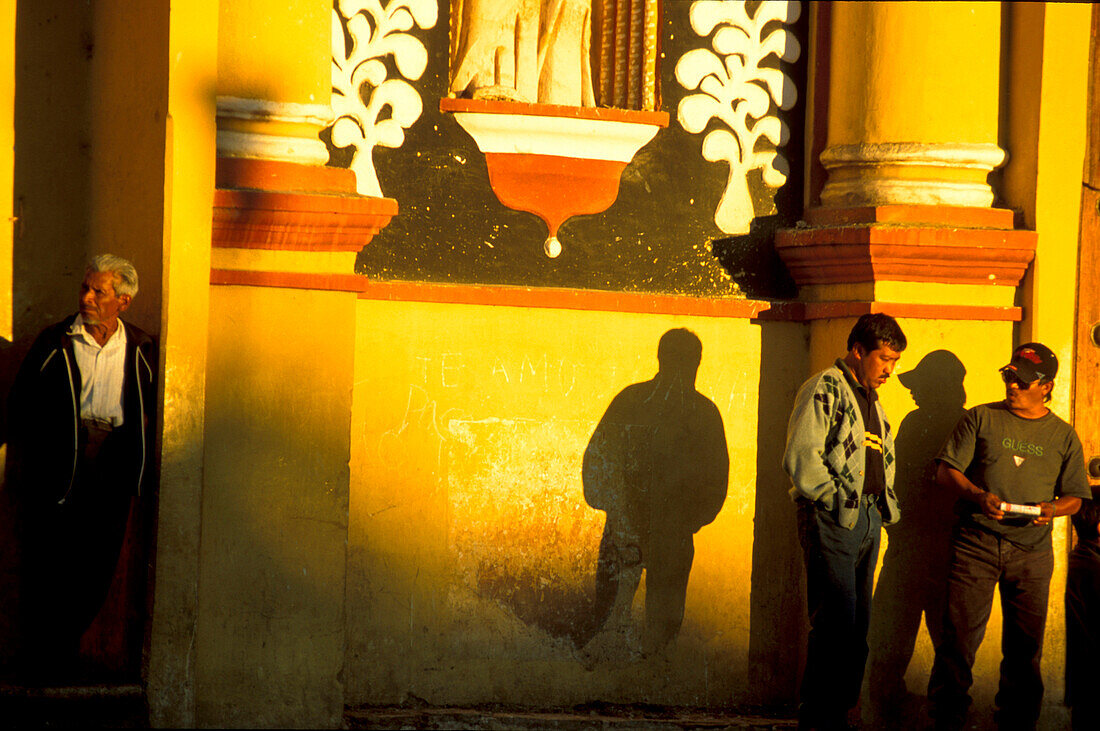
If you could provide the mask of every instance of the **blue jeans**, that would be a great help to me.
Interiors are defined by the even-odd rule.
[[[1051,575],[1053,571],[1053,553],[1050,540],[1030,550],[1021,548],[994,534],[977,527],[959,524],[953,537],[946,612],[942,640],[937,648],[928,688],[931,713],[939,729],[962,728],[971,701],[969,690],[973,682],[972,667],[990,615],[995,586],[1000,589],[1003,620],[1002,639],[1003,660],[1001,664],[999,689],[994,701],[998,708],[996,718],[999,728],[1033,729],[1039,716],[1044,689],[1040,667]]]
[[[805,671],[801,683],[798,715],[800,728],[845,728],[847,712],[858,704],[868,652],[867,635],[870,620],[874,575],[879,550],[882,521],[876,498],[864,495],[861,499],[859,516],[855,527],[849,530],[836,523],[834,515],[808,500],[798,503],[798,528],[807,574],[807,601],[810,624]]]

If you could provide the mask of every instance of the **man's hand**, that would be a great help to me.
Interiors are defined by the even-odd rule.
[[[1001,498],[988,491],[983,491],[976,501],[983,514],[990,519],[1000,521],[1005,517],[1005,513],[1001,508],[1002,502]]]
[[[1040,502],[1039,506],[1041,510],[1041,514],[1032,521],[1032,525],[1044,525],[1049,524],[1056,514],[1055,505],[1050,502]]]
[[[940,460],[937,467],[936,480],[939,485],[953,490],[963,498],[972,502],[977,506],[985,516],[993,520],[1000,521],[1005,517],[1005,512],[1001,509],[1003,499],[972,482],[960,471]]]

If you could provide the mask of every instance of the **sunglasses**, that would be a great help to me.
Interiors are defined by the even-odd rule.
[[[1001,372],[1002,379],[1006,385],[1014,384],[1021,390],[1028,390],[1033,384],[1039,382],[1025,382],[1011,371],[1006,370]]]

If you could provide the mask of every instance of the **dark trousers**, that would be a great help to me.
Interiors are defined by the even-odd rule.
[[[87,433],[82,433],[82,451],[74,486],[62,504],[31,502],[24,507],[22,531],[23,566],[21,595],[23,638],[21,652],[25,671],[36,680],[65,680],[74,668],[82,635],[92,623],[104,602],[114,575],[126,529],[131,498],[120,484],[112,463],[103,456],[111,448],[111,436],[100,435],[89,443]]]
[[[1072,728],[1076,731],[1100,729],[1100,541],[1081,538],[1069,559],[1065,599],[1066,621],[1066,684],[1065,703],[1071,707]]]
[[[972,667],[990,615],[995,586],[1000,588],[1003,621],[1000,682],[996,698],[998,727],[1033,729],[1039,717],[1044,689],[1040,666],[1051,575],[1053,571],[1053,553],[1050,541],[1030,550],[1025,550],[994,534],[962,523],[953,534],[951,564],[947,589],[947,604],[941,645],[937,647],[928,690],[931,712],[938,728],[960,728],[964,722],[971,701],[969,690],[973,682]]]
[[[854,528],[849,530],[837,524],[832,514],[807,501],[800,501],[798,508],[798,527],[807,573],[807,599],[810,624],[805,671],[802,679],[798,716],[800,728],[832,729],[846,727],[847,712],[858,704],[868,652],[867,635],[870,620],[874,574],[880,543],[881,516],[875,498],[865,496],[861,500],[859,517]]]
[[[642,641],[643,652],[648,655],[660,652],[677,636],[683,620],[688,582],[694,555],[693,534],[681,532],[662,534],[652,530],[643,548],[637,535],[626,536],[607,527],[600,544],[596,581],[596,598],[591,631],[582,639],[586,642],[603,627],[616,609],[616,601],[623,603],[617,610],[629,610],[630,602],[640,582],[643,569],[646,577],[645,610],[645,626]]]

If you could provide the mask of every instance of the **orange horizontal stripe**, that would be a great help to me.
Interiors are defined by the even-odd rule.
[[[211,285],[229,285],[351,292],[362,292],[368,281],[364,276],[350,274],[330,274],[212,269],[210,279]]]
[[[776,304],[758,300],[726,298],[699,298],[685,296],[575,289],[514,287],[510,286],[442,284],[399,281],[371,281],[359,295],[361,299],[444,303],[606,311],[736,318],[756,318],[763,312],[781,309],[795,311],[799,306],[785,303]]]
[[[750,319],[797,322],[824,319],[857,317],[868,312],[885,312],[899,318],[995,321],[1018,321],[1022,316],[1021,308],[973,307],[866,302],[806,303],[724,298],[709,298],[593,290],[426,283],[401,281],[372,281],[360,275],[212,269],[210,281],[212,285],[237,285],[356,292],[361,299],[602,311]]]
[[[1016,307],[933,305],[869,302],[799,303],[727,298],[708,298],[672,295],[557,288],[536,288],[496,285],[431,283],[403,281],[368,281],[359,294],[360,299],[588,310],[754,319],[773,321],[801,321],[857,317],[866,313],[884,312],[900,318],[991,321],[1020,321],[1023,309]]]

